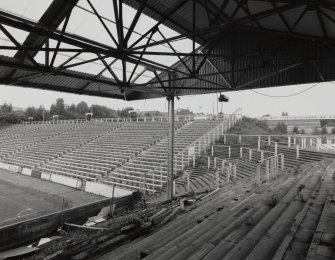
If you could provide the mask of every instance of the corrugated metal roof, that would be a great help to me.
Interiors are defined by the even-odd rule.
[[[193,31],[213,30],[209,33],[198,35],[195,39],[201,45],[199,49],[203,53],[212,53],[206,58],[199,56],[194,58],[196,71],[188,72],[193,66],[193,56],[185,55],[182,62],[177,62],[167,69],[162,61],[159,67],[155,62],[169,59],[163,56],[144,54],[142,58],[146,59],[146,64],[139,64],[144,68],[153,67],[157,72],[164,71],[157,77],[140,84],[132,83],[129,88],[124,79],[118,80],[107,70],[98,74],[105,66],[101,60],[94,61],[100,63],[100,69],[89,69],[91,73],[77,72],[78,66],[67,70],[56,68],[54,73],[42,64],[38,70],[27,60],[22,50],[12,58],[0,55],[0,83],[100,96],[106,96],[131,100],[166,96],[169,88],[167,71],[171,72],[171,68],[176,70],[174,74],[176,80],[171,84],[176,90],[175,95],[186,95],[276,86],[334,80],[335,74],[333,54],[335,14],[335,0],[314,1],[304,0],[291,1],[287,0],[277,0],[269,1],[261,0],[237,1],[215,0],[146,0],[143,13],[175,31],[179,34],[190,36]],[[66,13],[55,14],[52,8],[48,8],[47,14],[43,15],[48,30],[59,27]],[[77,41],[85,40],[105,55],[108,50],[108,43],[96,41],[72,34],[66,37],[74,37],[74,45],[83,46]],[[45,36],[31,33],[25,42],[32,47],[40,47],[44,44]],[[123,0],[124,3],[136,9],[140,8],[143,0]],[[119,50],[114,50],[113,55],[117,60],[114,65],[122,66],[121,58],[117,55]],[[61,8],[65,0],[54,0],[52,5]],[[66,2],[68,10],[78,1]],[[132,55],[132,63],[140,57],[139,53]],[[152,77],[153,73],[146,70],[143,75]],[[142,34],[151,29],[149,25],[141,31]],[[193,22],[193,6],[195,6],[195,26]],[[147,51],[157,51],[157,47],[149,47]],[[110,63],[113,58],[106,58],[106,63]],[[136,65],[127,64],[130,69]],[[117,71],[117,77],[123,72]],[[144,44],[145,39],[139,43]],[[130,73],[126,71],[128,78]],[[183,63],[187,64],[187,69]],[[197,69],[202,64],[201,68]]]

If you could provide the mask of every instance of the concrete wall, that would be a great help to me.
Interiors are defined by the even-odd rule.
[[[21,172],[21,168],[18,166],[5,163],[1,162],[0,163],[0,168],[3,169],[8,170],[14,172]]]
[[[106,185],[102,183],[96,182],[91,182],[87,181],[86,183],[85,190],[86,192],[95,194],[107,197],[112,197],[113,191],[113,187],[109,185]],[[120,187],[115,187],[114,193],[114,197],[121,197],[126,196],[132,194],[132,191],[127,190],[119,188]]]

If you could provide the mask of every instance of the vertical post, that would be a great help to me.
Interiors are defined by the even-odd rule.
[[[296,159],[299,159],[299,144],[297,144],[296,149]]]
[[[266,162],[265,168],[266,167],[265,169],[266,173],[266,179],[269,180],[270,178],[269,165],[269,161],[267,158],[265,162]]]
[[[213,134],[213,145],[215,145],[215,129],[212,130]]]
[[[163,179],[162,166],[160,166],[160,177],[161,185],[161,189],[163,186]]]
[[[216,164],[217,158],[215,157],[214,156],[213,169],[216,170]]]
[[[226,176],[226,182],[229,183],[230,179],[230,171],[231,169],[229,165],[226,169],[227,169]]]
[[[198,141],[199,143],[198,144],[199,152],[198,150],[199,154],[198,158],[202,157],[201,156],[201,139],[199,139]]]
[[[292,146],[291,145],[291,137],[289,135],[288,140],[288,147]]]
[[[275,169],[275,173],[278,174],[279,166],[279,158],[277,154],[275,157],[275,165],[276,165]]]
[[[227,140],[225,139],[227,139],[225,134],[224,137],[224,144],[228,143],[227,142]]]
[[[196,156],[194,152],[193,157],[193,169],[195,166],[195,158]]]
[[[277,154],[277,153],[278,148],[277,150],[278,146],[277,148],[278,145],[276,141],[275,143],[275,154]]]
[[[271,143],[271,136],[269,134],[268,139],[268,144],[270,147]]]
[[[231,147],[229,145],[228,150],[229,159],[231,156]]]
[[[214,154],[214,145],[212,145],[211,150],[212,157]]]
[[[216,187],[218,190],[219,186],[219,171],[217,171],[215,172],[216,180]]]
[[[152,186],[153,194],[155,190],[155,185],[154,187],[155,183],[155,175],[153,171],[152,174]]]
[[[242,142],[242,137],[243,136],[239,135],[239,144],[243,143]]]
[[[237,176],[236,167],[235,163],[233,166],[233,172],[234,180],[236,180]]]
[[[296,136],[295,138],[294,136],[293,141],[294,147],[296,144]]]
[[[173,197],[173,188],[174,184],[173,177],[173,169],[174,161],[173,163],[174,153],[174,96],[167,98],[168,102],[168,109],[169,119],[168,140],[168,152],[167,157],[168,155],[167,162],[167,200],[171,200]]]
[[[284,171],[284,154],[282,154],[280,155],[281,159],[281,170]]]
[[[256,185],[259,186],[260,184],[260,163],[257,164],[256,177]]]
[[[176,183],[174,179],[172,182],[173,186],[172,184],[172,197],[176,196],[175,195],[176,187]]]
[[[242,152],[243,148],[244,147],[240,147],[240,158],[242,158],[243,154],[243,150]]]
[[[264,151],[262,149],[261,154],[261,160],[265,159],[264,158]]]
[[[208,155],[208,169],[210,169],[210,157]]]
[[[252,161],[252,149],[249,149],[249,161]]]
[[[317,151],[321,150],[320,149],[321,143],[321,139],[319,138],[316,139],[316,143]]]
[[[190,190],[190,178],[189,174],[186,175],[187,179],[187,191],[189,194]]]
[[[261,139],[259,135],[258,137],[258,151],[260,151],[261,145]]]
[[[182,155],[180,156],[182,156],[181,160],[182,166],[182,171],[184,171],[184,151],[182,151]]]

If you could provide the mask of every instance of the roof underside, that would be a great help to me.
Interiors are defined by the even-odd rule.
[[[74,93],[133,100],[177,95],[178,96],[230,91],[335,80],[334,45],[335,1],[327,0],[228,0],[135,0],[113,1],[103,0],[97,5],[95,1],[77,0],[50,0],[50,6],[44,9],[39,5],[42,15],[32,12],[32,15],[24,16],[16,10],[10,10],[0,2],[0,41],[0,83],[4,84]],[[30,8],[37,9],[38,5]]]

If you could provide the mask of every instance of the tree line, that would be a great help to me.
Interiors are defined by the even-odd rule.
[[[58,120],[81,119],[86,119],[85,113],[93,113],[93,118],[115,118],[119,117],[124,118],[128,118],[130,117],[135,118],[139,116],[151,117],[152,116],[162,116],[162,113],[158,111],[148,111],[139,113],[135,111],[133,107],[127,107],[120,109],[116,110],[109,108],[105,106],[94,104],[90,106],[85,102],[83,101],[77,104],[66,104],[62,98],[58,98],[55,103],[51,105],[49,109],[47,109],[42,106],[37,107],[31,106],[26,109],[18,110],[14,110],[12,105],[7,103],[0,105],[0,124],[12,124],[19,123],[23,121],[29,121],[28,118],[32,118],[33,121],[42,121],[43,119],[46,121],[52,120],[54,115],[58,115]],[[181,109],[176,113],[181,115],[190,114],[194,113],[188,109]]]
[[[7,103],[0,105],[0,123],[5,124],[11,124],[18,123],[24,121],[28,121],[28,118],[32,118],[33,121],[41,121],[44,119],[45,121],[52,120],[54,115],[58,115],[58,120],[79,119],[86,119],[85,113],[93,113],[94,118],[104,118],[127,117],[138,117],[137,112],[131,107],[127,107],[119,110],[115,110],[104,106],[95,104],[95,105],[90,106],[85,102],[83,101],[77,104],[66,104],[62,98],[58,98],[55,103],[51,105],[49,109],[47,109],[42,106],[37,107],[31,106],[25,109],[21,110],[14,110],[12,105]],[[155,116],[161,113],[157,111],[154,111]]]

